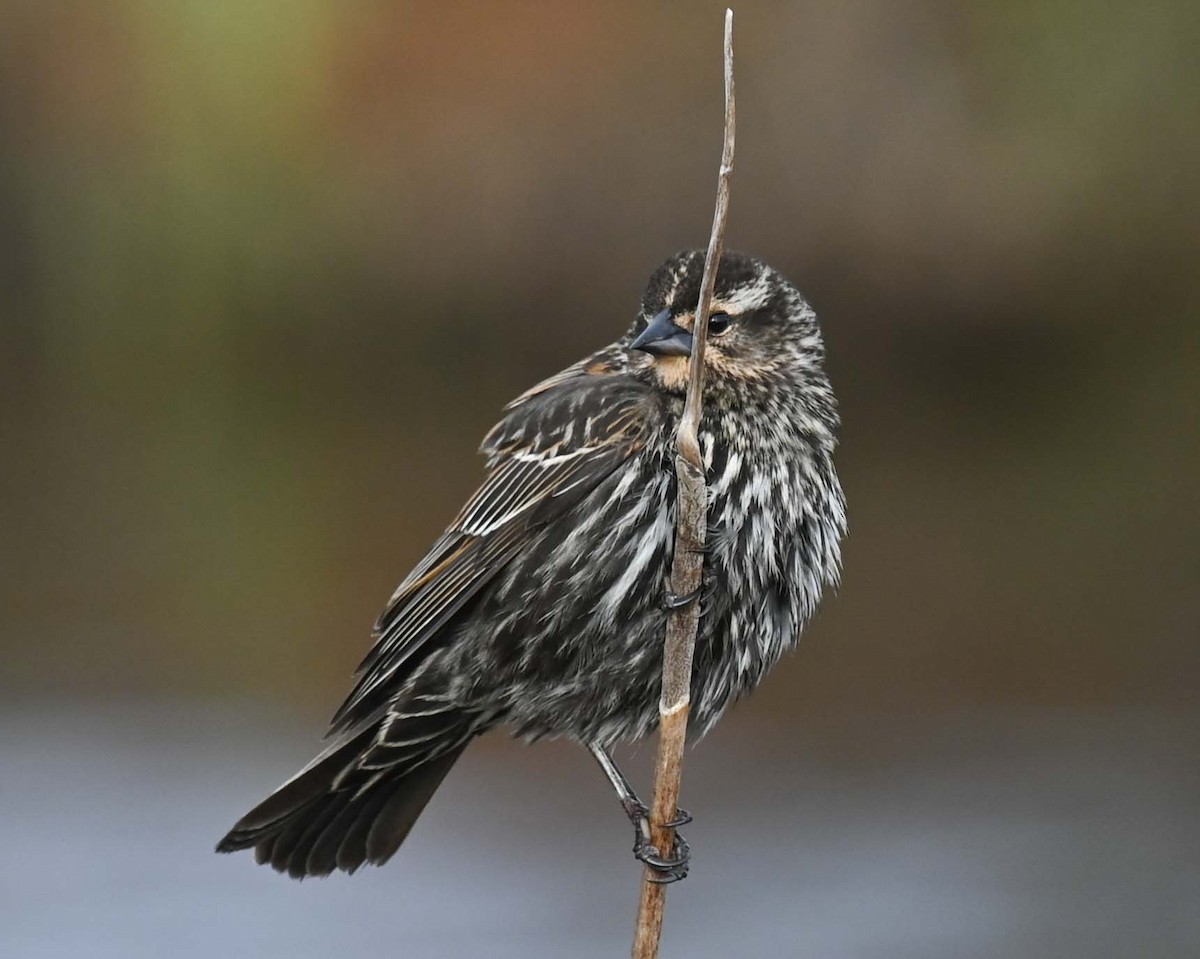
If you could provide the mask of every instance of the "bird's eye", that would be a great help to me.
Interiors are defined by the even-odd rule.
[[[727,313],[713,313],[709,318],[708,325],[708,329],[711,334],[718,335],[726,331],[732,323],[732,319]]]

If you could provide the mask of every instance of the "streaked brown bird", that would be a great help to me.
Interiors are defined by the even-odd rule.
[[[359,666],[353,689],[332,720],[328,745],[309,765],[239,820],[217,847],[221,853],[254,847],[258,861],[297,878],[385,863],[396,851],[450,768],[473,738],[499,725],[526,739],[565,736],[589,748],[606,772],[636,829],[635,854],[668,881],[687,874],[687,843],[661,853],[650,844],[646,811],[609,755],[613,744],[646,736],[657,727],[668,575],[675,525],[674,435],[682,409],[704,254],[691,250],[672,257],[652,275],[633,326],[618,341],[538,384],[511,402],[481,446],[489,469],[484,483],[396,591],[375,625],[373,647]],[[703,736],[735,698],[751,690],[797,639],[826,585],[837,585],[846,508],[832,460],[838,419],[816,316],[792,283],[755,258],[730,252],[720,259],[710,325],[703,413],[699,431],[709,490],[709,526],[692,686],[692,736]]]

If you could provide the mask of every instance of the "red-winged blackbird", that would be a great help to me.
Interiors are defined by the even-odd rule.
[[[662,857],[649,843],[644,810],[607,752],[614,743],[644,737],[657,727],[668,575],[675,525],[674,437],[683,401],[704,253],[678,253],[653,273],[634,324],[621,339],[515,398],[483,443],[489,476],[430,551],[398,588],[375,626],[373,647],[359,667],[354,688],[333,719],[329,745],[313,762],[240,820],[217,847],[222,853],[255,846],[257,859],[298,878],[383,863],[394,854],[451,766],[474,737],[501,724],[526,739],[563,735],[587,746],[600,762],[639,830],[635,852],[669,880],[685,874],[686,846]],[[826,585],[838,582],[846,507],[832,461],[838,419],[816,316],[793,285],[757,259],[729,252],[720,260],[710,326],[703,414],[699,435],[709,483],[709,524],[692,686],[692,735],[704,735],[735,697],[751,690],[795,641]]]

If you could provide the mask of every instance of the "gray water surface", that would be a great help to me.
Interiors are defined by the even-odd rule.
[[[921,721],[866,720],[835,736],[762,729],[732,719],[689,756],[683,794],[698,819],[686,832],[695,849],[693,875],[670,891],[663,956],[962,959],[966,957],[1187,957],[1200,955],[1200,843],[1195,717],[1139,713],[1081,716],[1038,713]],[[310,756],[320,723],[220,703],[10,709],[0,713],[0,850],[0,955],[6,959],[189,957],[611,957],[627,955],[639,874],[629,851],[633,835],[583,751],[558,742],[527,747],[498,738],[474,746],[449,778],[400,854],[386,868],[298,884],[254,864],[251,855],[216,856],[211,847],[233,820]],[[629,767],[645,783],[651,749],[642,748]]]

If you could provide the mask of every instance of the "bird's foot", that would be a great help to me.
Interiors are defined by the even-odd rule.
[[[690,846],[681,834],[675,832],[673,847],[669,855],[664,856],[651,839],[651,827],[648,810],[640,801],[632,800],[625,804],[625,810],[635,829],[635,839],[633,850],[635,857],[657,874],[648,881],[665,884],[681,880],[687,876],[690,859]],[[662,825],[667,828],[675,829],[693,821],[692,814],[677,807],[675,817]]]
[[[640,834],[636,837],[633,849],[635,857],[649,868],[655,875],[648,877],[648,881],[660,884],[674,883],[687,877],[690,860],[690,847],[683,835],[675,832],[673,847],[669,856],[661,855],[657,847],[651,843],[643,841]]]
[[[673,592],[668,589],[664,599],[664,607],[670,611],[677,610],[685,607],[696,601],[700,594],[701,590],[699,587],[694,590],[684,595],[680,595]]]

